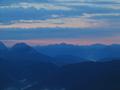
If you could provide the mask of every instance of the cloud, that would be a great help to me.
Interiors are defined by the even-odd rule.
[[[99,43],[108,45],[113,44],[115,43],[120,44],[120,38],[119,40],[120,37],[116,37],[112,38],[107,38],[94,40],[90,39],[44,39],[30,40],[0,40],[1,41],[5,43],[6,45],[11,47],[12,46],[17,43],[19,43],[23,42],[28,44],[32,46],[41,45],[46,45],[55,44],[59,44],[63,43],[77,45],[89,45]]]
[[[110,17],[108,16],[119,17],[120,19],[120,13],[83,13],[83,17],[89,18],[96,17],[101,17],[102,16],[103,17],[105,16]]]
[[[113,16],[114,19],[117,15],[119,18],[120,14],[118,13],[102,13],[104,14],[98,13],[89,14],[91,13],[85,13],[81,16],[71,17],[59,17],[58,15],[54,15],[51,17],[55,17],[53,19],[39,20],[20,20],[12,21],[8,24],[0,24],[0,28],[2,29],[7,28],[18,28],[25,29],[40,28],[79,28],[83,29],[87,28],[91,29],[92,28],[104,28],[109,29],[110,27],[114,29],[115,28],[120,28],[120,21],[118,20],[109,19],[105,18],[101,19],[93,19],[95,18],[101,16],[99,17],[103,16],[102,17],[108,16],[106,17],[111,16]]]
[[[3,9],[7,8],[10,9],[21,8],[26,9],[33,8],[37,10],[43,9],[48,10],[71,10],[71,8],[63,6],[53,4],[49,3],[32,3],[22,2],[21,3],[6,5],[1,5],[0,8]]]
[[[100,4],[100,3],[86,2],[74,2],[70,3],[72,2],[66,2],[68,3],[61,2],[60,5],[67,6],[71,7],[69,6],[75,7],[79,7],[84,6],[88,7],[101,8],[102,9],[103,8],[107,9],[120,10],[120,3],[109,3],[111,4],[106,3],[108,4],[104,3]]]
[[[7,24],[3,25],[4,24],[0,25],[0,28],[28,28],[26,29],[33,28],[57,28],[55,27],[60,28],[97,28],[107,26],[108,23],[103,21],[98,20],[90,19],[79,17],[67,17],[69,18],[65,17],[67,18],[57,18],[53,19],[41,20],[24,20],[14,21],[10,23],[12,24],[5,25]]]
[[[0,4],[7,4],[18,3],[22,2],[35,3],[51,3],[49,2],[53,3],[55,1],[53,0],[0,0]]]
[[[59,44],[64,43],[78,45],[83,45],[84,43],[84,45],[88,44],[92,44],[90,41],[86,40],[86,41],[78,39],[63,39],[65,40],[61,39],[41,39],[37,40],[0,40],[10,46],[13,46],[14,44],[24,42],[28,44],[33,46],[40,45],[44,45],[55,44]]]
[[[12,42],[16,42],[19,40],[25,42],[27,42],[33,45],[38,44],[46,44],[59,43],[66,42],[72,44],[82,44],[103,43],[115,43],[120,42],[119,38],[120,32],[120,1],[118,0],[93,0],[95,1],[89,0],[39,0],[1,0],[0,3],[0,40],[8,40],[5,42],[11,42],[10,40],[14,40]],[[4,3],[6,2],[7,4]]]
[[[65,2],[100,2],[98,3],[103,2],[103,3],[107,2],[111,2],[114,3],[112,2],[120,3],[120,1],[118,0],[93,0],[95,1],[89,0],[56,0],[54,1]]]

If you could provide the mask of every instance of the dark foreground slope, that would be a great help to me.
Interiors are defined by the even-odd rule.
[[[62,68],[62,72],[58,75],[60,75],[60,79],[61,83],[62,86],[67,88],[67,90],[120,90],[120,61],[110,61],[108,62],[87,62],[75,64],[65,66]]]
[[[1,90],[4,88],[13,87],[17,89],[26,88],[23,90],[42,90],[43,88],[47,88],[51,90],[53,90],[57,88],[57,90],[62,90],[62,88],[65,88],[65,90],[120,90],[120,61],[110,61],[108,62],[86,62],[75,64],[68,65],[60,68],[60,67],[55,66],[54,64],[46,63],[41,64],[39,63],[28,67],[27,65],[24,69],[22,69],[22,65],[18,68],[17,66],[16,70],[22,70],[24,71],[24,74],[22,74],[22,71],[12,71],[12,67],[11,70],[10,72],[10,66],[9,69],[5,68],[3,64],[3,67],[0,67],[0,88],[2,88]],[[19,72],[20,75],[17,75],[13,72]],[[25,69],[27,70],[24,70]]]

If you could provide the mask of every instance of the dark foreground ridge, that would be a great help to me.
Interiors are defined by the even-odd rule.
[[[97,61],[92,61],[81,58],[78,58],[78,56],[60,55],[53,57],[43,54],[39,52],[35,49],[23,43],[19,44],[17,44],[11,48],[7,48],[2,42],[0,45],[0,90],[120,90],[120,60],[118,57],[114,58],[108,58]],[[69,61],[70,58],[70,63]]]

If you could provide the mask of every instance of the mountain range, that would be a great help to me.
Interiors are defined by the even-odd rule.
[[[79,58],[77,57],[89,60],[96,61],[108,58],[120,58],[120,54],[119,56],[120,50],[120,45],[118,44],[109,45],[97,44],[85,46],[73,45],[71,45],[63,43],[61,44],[52,45],[44,46],[38,46],[34,48],[37,50],[37,51],[49,56],[53,57],[66,56],[66,57],[69,56],[69,57],[72,56],[71,59],[74,55],[74,57]]]
[[[86,46],[72,45],[63,43],[61,44],[50,45],[44,46],[34,46],[32,47],[24,43],[18,43],[13,46],[14,47],[9,48],[5,46],[1,41],[0,44],[0,58],[7,59],[17,60],[16,59],[19,61],[19,58],[21,62],[27,60],[32,61],[34,58],[34,61],[44,62],[48,62],[53,63],[60,65],[70,64],[82,62],[87,61],[103,61],[107,59],[119,59],[120,57],[119,52],[120,54],[120,45],[118,44],[110,45],[106,45],[98,44]]]
[[[120,90],[120,61],[119,54],[120,50],[120,45],[111,45],[109,46],[103,45],[79,46],[63,44],[57,45],[42,46],[32,47],[24,43],[21,43],[17,44],[10,48],[7,48],[1,41],[0,46],[0,90]],[[93,55],[99,59],[99,61],[97,58],[96,61],[92,60],[85,56],[89,55]],[[103,54],[105,58],[100,60],[101,59],[98,57],[102,56]],[[51,49],[51,53],[50,55],[50,51]],[[49,51],[46,53],[44,52]],[[56,54],[53,56],[51,55]],[[102,51],[105,50],[105,52]],[[88,49],[88,53],[87,52]]]

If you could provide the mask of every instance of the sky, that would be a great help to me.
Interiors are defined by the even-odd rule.
[[[63,43],[85,45],[100,43],[101,44],[120,44],[120,0],[0,0],[0,41],[2,41],[9,45],[11,45],[20,42],[25,42],[32,45],[46,45],[50,44]]]

